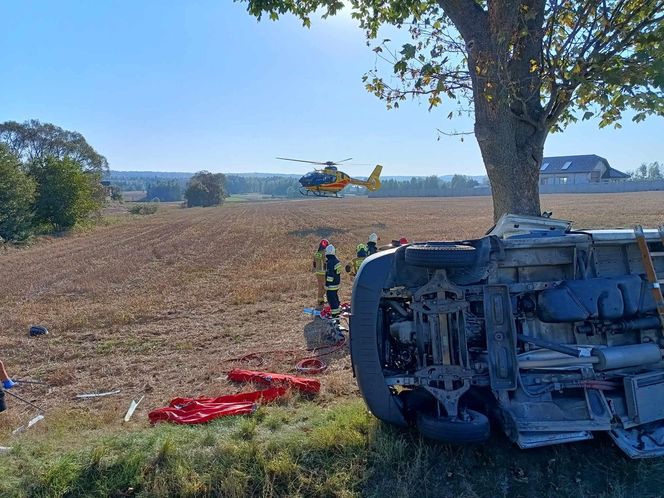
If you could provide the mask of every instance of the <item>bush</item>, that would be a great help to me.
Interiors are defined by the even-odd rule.
[[[159,208],[158,202],[151,202],[149,203],[144,203],[132,205],[129,209],[129,213],[137,215],[148,215],[153,214],[157,212]]]
[[[192,207],[196,206],[207,207],[221,204],[226,196],[225,187],[226,178],[222,173],[215,174],[205,171],[201,171],[194,175],[187,185],[184,195],[187,207]]]
[[[81,163],[68,157],[61,159],[47,157],[33,162],[28,166],[29,175],[37,182],[37,198],[35,206],[35,223],[39,225],[51,225],[57,230],[71,228],[78,222],[85,220],[93,212],[101,208],[102,202],[99,195],[100,187],[100,174],[86,171]]]
[[[33,216],[32,209],[35,193],[35,182],[22,171],[20,161],[4,145],[0,143],[0,240],[22,240],[29,236]]]

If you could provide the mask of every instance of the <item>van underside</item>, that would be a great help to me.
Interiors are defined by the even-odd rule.
[[[354,282],[350,328],[352,363],[359,387],[373,415],[398,426],[415,426],[426,437],[448,442],[473,443],[485,441],[490,435],[490,418],[498,421],[506,435],[523,449],[588,439],[603,430],[632,458],[664,456],[664,377],[662,316],[657,312],[657,289],[633,229],[571,231],[569,221],[506,215],[485,237],[468,241],[418,243],[383,251],[365,260]],[[655,271],[664,276],[664,248],[659,230],[644,230],[645,243]]]

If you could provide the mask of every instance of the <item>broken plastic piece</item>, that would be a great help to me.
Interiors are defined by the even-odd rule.
[[[45,418],[42,414],[36,416],[28,422],[27,426],[21,426],[16,429],[12,432],[12,434],[16,434],[21,433],[28,429],[37,423]]]
[[[138,406],[144,398],[144,394],[138,401],[132,400],[128,410],[124,418],[124,422],[128,422]]]
[[[106,396],[113,395],[120,393],[120,392],[119,388],[118,390],[106,392],[98,393],[87,393],[76,395],[76,398],[84,399],[91,398],[102,397]]]

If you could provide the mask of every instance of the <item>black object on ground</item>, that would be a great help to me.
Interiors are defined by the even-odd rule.
[[[40,326],[31,326],[29,330],[29,335],[32,336],[39,336],[48,334],[48,331],[46,327]]]

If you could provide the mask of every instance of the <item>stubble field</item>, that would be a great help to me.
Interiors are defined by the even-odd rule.
[[[166,404],[174,396],[220,395],[242,389],[225,381],[225,372],[239,364],[232,359],[254,351],[303,349],[312,344],[311,320],[302,309],[315,303],[314,279],[310,271],[311,254],[322,236],[331,239],[343,263],[353,258],[354,247],[375,230],[383,243],[404,236],[411,240],[461,239],[482,235],[492,224],[489,197],[424,199],[325,199],[227,204],[218,208],[184,209],[168,205],[152,216],[113,215],[104,225],[70,235],[42,239],[29,248],[0,250],[0,353],[13,377],[45,380],[54,387],[21,387],[20,394],[58,417],[93,419],[110,430],[121,430],[121,420],[131,399],[146,395],[131,423],[134,428],[147,426],[147,411]],[[555,217],[574,220],[576,227],[656,226],[664,221],[662,192],[611,195],[569,195],[543,196],[541,208],[553,211]],[[357,395],[347,354],[339,353],[330,359],[330,367],[321,377],[323,391],[317,402],[324,405]],[[0,417],[0,442],[12,442],[11,430],[34,416],[34,410],[10,399],[11,409]],[[298,354],[267,354],[262,368],[289,373]],[[121,389],[119,394],[99,400],[76,401],[75,394]],[[49,328],[49,336],[28,337],[28,328],[35,323]],[[342,275],[342,301],[350,299],[350,279]],[[49,438],[49,424],[33,429],[38,436]]]

